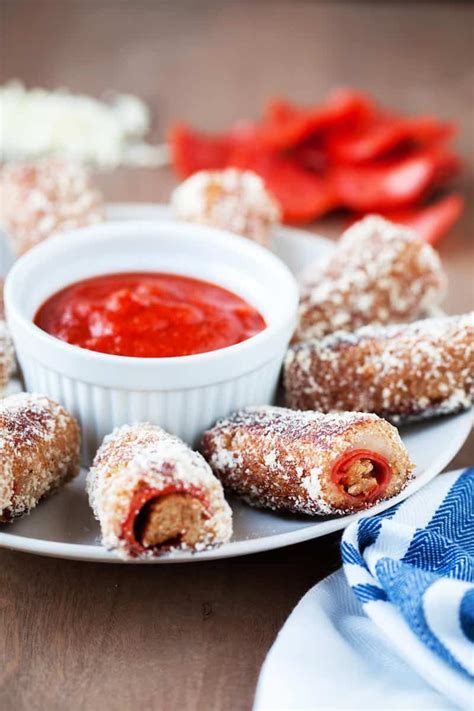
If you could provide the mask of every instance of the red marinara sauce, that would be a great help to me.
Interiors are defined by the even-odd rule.
[[[265,320],[257,310],[237,295],[215,284],[189,277],[166,273],[144,272],[133,272],[103,275],[83,280],[66,287],[49,298],[36,313],[34,323],[48,333],[62,340],[86,349],[114,355],[141,357],[162,357],[183,356],[212,351],[239,343],[262,331],[266,326]]]

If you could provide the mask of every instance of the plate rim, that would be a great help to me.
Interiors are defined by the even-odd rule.
[[[150,219],[174,219],[169,204],[160,202],[153,203],[145,202],[113,202],[105,204],[106,213],[106,217],[117,214],[113,219],[135,219],[135,215],[136,211],[143,211],[150,212]],[[316,241],[326,249],[335,250],[335,241],[316,232],[311,232],[298,227],[281,224],[276,229],[278,233],[288,236],[292,234],[296,234],[300,240],[305,242],[308,245]],[[156,211],[156,215],[151,214]]]
[[[58,541],[53,541],[0,531],[0,548],[49,557],[87,562],[129,564],[135,565],[201,562],[244,556],[282,548],[328,535],[345,528],[364,516],[371,516],[384,511],[409,497],[438,475],[449,463],[459,451],[469,435],[472,425],[472,414],[470,409],[449,417],[456,418],[460,423],[454,445],[447,453],[441,452],[420,476],[416,477],[399,495],[372,508],[350,515],[323,521],[317,520],[300,529],[267,535],[245,540],[233,541],[207,551],[195,553],[177,552],[152,559],[124,560],[101,545],[71,543]],[[106,207],[107,215],[118,215],[112,219],[131,219],[124,214],[128,214],[136,217],[136,212],[142,210],[152,213],[156,211],[155,217],[169,217],[169,206],[164,203],[108,203]],[[327,247],[334,248],[334,242],[318,234],[291,227],[279,226],[279,232],[284,235],[298,234],[298,238],[308,243],[317,241]]]

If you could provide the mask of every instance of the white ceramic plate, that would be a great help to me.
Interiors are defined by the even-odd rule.
[[[54,496],[40,504],[30,515],[11,524],[0,526],[0,546],[27,552],[62,558],[118,563],[122,561],[101,546],[99,540],[99,528],[90,510],[84,487],[85,470],[80,476]],[[301,516],[283,515],[253,509],[237,500],[231,500],[234,514],[234,536],[230,543],[213,550],[196,554],[182,553],[165,556],[146,562],[146,564],[196,561],[231,557],[273,549],[319,537],[344,528],[367,512],[345,517],[327,517],[315,519]],[[462,446],[471,429],[471,412],[464,413],[402,428],[401,435],[413,461],[417,464],[414,481],[396,498],[371,508],[371,513],[380,512],[409,496],[437,475],[452,459]],[[332,249],[332,242],[297,229],[281,228],[275,236],[274,250],[296,274],[306,267],[309,261],[316,259]],[[161,205],[110,205],[107,216],[112,220],[169,218],[168,207]],[[0,235],[0,274],[5,273],[12,259]]]

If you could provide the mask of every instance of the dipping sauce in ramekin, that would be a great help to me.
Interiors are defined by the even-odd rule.
[[[245,407],[273,402],[285,353],[295,326],[298,304],[297,283],[286,265],[272,253],[247,239],[200,225],[168,221],[138,219],[103,223],[51,237],[17,260],[8,274],[5,287],[6,312],[20,365],[28,391],[43,393],[60,403],[77,417],[83,432],[82,461],[88,467],[105,436],[117,427],[132,422],[153,422],[196,447],[204,430],[212,427],[217,420]],[[183,274],[229,291],[259,312],[266,325],[255,335],[228,347],[176,357],[129,357],[100,352],[73,345],[46,332],[35,323],[36,315],[51,298],[72,285],[107,274],[144,273]]]
[[[34,323],[49,334],[71,344],[90,350],[114,355],[153,358],[183,356],[213,351],[239,343],[257,334],[266,327],[265,320],[257,310],[242,298],[222,287],[206,281],[181,275],[157,272],[129,272],[102,275],[79,281],[60,290],[47,299],[36,312]]]

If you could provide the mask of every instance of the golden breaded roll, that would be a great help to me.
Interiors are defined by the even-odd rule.
[[[197,172],[181,183],[174,191],[171,197],[171,206],[176,217],[181,220],[203,224],[237,233],[242,235],[264,246],[270,246],[272,230],[280,219],[280,210],[278,204],[266,188],[261,178],[251,171],[243,171],[233,168],[222,170]]]
[[[289,350],[284,365],[284,382],[287,405],[301,409],[315,409],[325,412],[343,410],[373,412],[396,423],[453,413],[471,407],[474,395],[474,319],[472,314],[423,320],[411,324],[380,327],[364,327],[353,333],[340,332],[322,339],[296,345]]]
[[[87,485],[90,503],[101,527],[103,546],[116,551],[122,558],[153,557],[169,551],[182,550],[201,551],[229,541],[232,533],[232,512],[224,497],[222,487],[201,455],[191,450],[184,442],[152,424],[137,424],[118,428],[106,438],[97,453],[87,479]]]
[[[54,158],[43,158],[35,161],[6,163],[0,170],[0,221],[7,233],[12,250],[18,256],[59,231],[74,229],[104,220],[104,206],[102,196],[93,185],[87,172],[83,167],[75,163]]]
[[[313,515],[344,514],[367,508],[400,492],[410,478],[413,466],[396,429],[387,422],[372,414],[356,413],[342,413],[327,415],[315,412],[290,410],[278,407],[264,406],[247,408],[217,423],[215,427],[204,434],[202,448],[205,457],[226,488],[242,497],[249,503],[256,506]]]
[[[302,285],[298,325],[294,337],[294,343],[323,337],[338,330],[352,331],[364,325],[409,322],[419,318],[442,301],[446,287],[446,280],[438,254],[430,245],[418,239],[411,230],[375,216],[369,216],[350,227],[341,237],[334,252],[325,260],[320,260],[306,271]]]
[[[0,521],[5,522],[28,512],[35,507],[42,498],[73,478],[79,472],[79,449],[80,439],[78,426],[74,418],[59,405],[45,396],[26,393],[20,393],[0,400]]]

